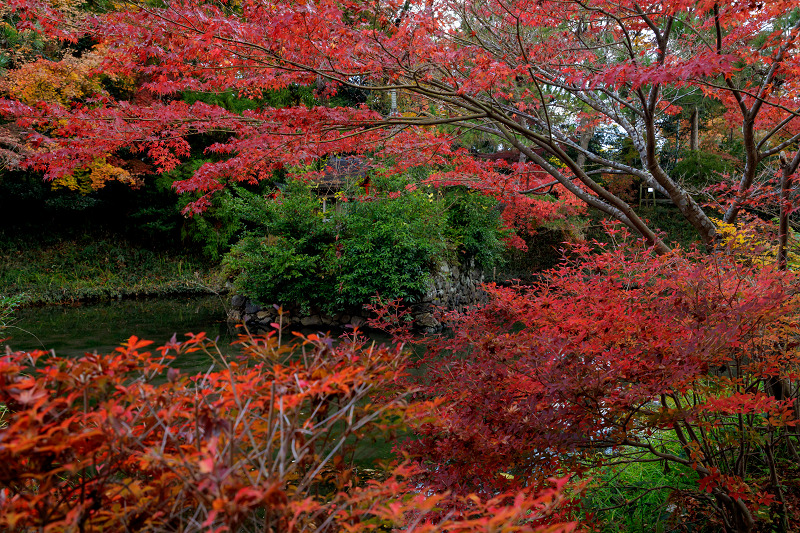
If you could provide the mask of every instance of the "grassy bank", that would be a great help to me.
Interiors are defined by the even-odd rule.
[[[22,294],[21,305],[52,304],[70,302],[137,297],[200,294],[221,291],[225,283],[213,264],[199,258],[170,250],[156,250],[145,248],[111,234],[85,234],[67,239],[33,243],[28,239],[0,239],[0,296],[13,297]]]

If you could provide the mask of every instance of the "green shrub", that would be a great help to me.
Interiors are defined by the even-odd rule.
[[[500,265],[504,262],[505,239],[511,232],[502,228],[501,212],[495,199],[463,187],[454,187],[444,191],[444,200],[447,205],[447,223],[446,236],[461,257],[474,258],[478,265],[487,270]]]
[[[224,208],[235,213],[248,229],[224,260],[227,272],[233,276],[237,292],[264,303],[296,304],[305,308],[316,306],[330,313],[369,302],[376,293],[389,299],[400,298],[412,303],[423,295],[435,264],[459,254],[463,257],[474,257],[486,268],[498,262],[504,236],[495,201],[460,188],[440,193],[433,190],[405,188],[405,179],[378,176],[373,180],[369,196],[356,187],[347,194],[341,194],[339,203],[323,214],[322,202],[302,180],[291,181],[272,199],[236,188]]]
[[[255,235],[248,235],[240,241],[226,258],[227,267],[239,270],[236,280],[237,291],[252,298],[266,302],[297,303],[305,307],[313,303],[323,301],[324,295],[331,290],[330,284],[324,281],[324,269],[319,256],[306,254],[293,245],[300,244],[285,237],[259,237]]]
[[[447,244],[444,237],[445,217],[442,203],[434,198],[434,194],[415,191],[404,193],[396,199],[383,196],[374,199],[349,203],[338,217],[344,236],[336,252],[337,262],[336,275],[340,288],[335,298],[336,303],[342,305],[358,305],[368,302],[377,293],[390,298],[403,298],[407,301],[412,301],[424,293],[432,265],[443,257],[447,250]]]
[[[714,153],[699,151],[691,151],[683,154],[682,155],[670,172],[670,177],[677,180],[680,180],[692,186],[703,187],[720,181],[723,174],[730,173],[735,170],[733,163]]]

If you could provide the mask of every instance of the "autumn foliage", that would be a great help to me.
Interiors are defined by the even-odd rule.
[[[89,38],[100,56],[39,58],[15,67],[0,99],[0,157],[68,188],[88,192],[111,180],[135,183],[112,159],[124,154],[162,173],[176,168],[196,150],[191,140],[212,138],[195,173],[174,183],[176,191],[194,195],[185,213],[201,212],[231,183],[255,184],[280,174],[297,174],[328,157],[357,156],[399,175],[424,166],[427,177],[407,187],[462,185],[502,201],[504,222],[525,231],[591,206],[645,238],[645,247],[613,228],[607,245],[572,245],[565,262],[528,287],[491,285],[488,306],[448,317],[453,334],[428,343],[423,377],[405,377],[401,349],[299,336],[302,355],[292,355],[277,333],[241,341],[242,358],[223,358],[206,374],[188,377],[168,364],[180,351],[215,350],[202,335],[149,352],[136,337],[113,354],[64,359],[42,353],[11,353],[0,359],[0,401],[8,409],[0,435],[1,524],[9,529],[292,530],[446,529],[454,531],[561,527],[566,478],[579,485],[599,466],[653,461],[692,470],[698,481],[692,489],[666,487],[674,500],[703,506],[711,528],[740,532],[796,530],[800,519],[799,304],[786,227],[796,207],[791,183],[800,167],[800,24],[796,2],[579,0],[373,0],[123,2],[89,17],[67,2],[12,0],[3,12],[16,28],[70,44]],[[712,100],[737,138],[741,151],[707,206],[667,169],[662,129],[690,97]],[[626,177],[668,199],[704,242],[707,253],[675,249],[642,217],[616,176]],[[348,458],[356,440],[407,424],[416,435],[398,449],[410,461],[369,481]],[[780,212],[779,269],[772,265],[772,240],[739,232],[741,211]],[[514,150],[515,160],[483,157],[461,141],[476,131]],[[266,94],[292,87],[313,88],[314,103],[279,108],[264,104]],[[183,97],[188,92],[229,93],[256,103],[242,112]],[[136,90],[112,97],[97,72],[136,82]],[[348,108],[330,102],[347,88],[378,96]],[[377,315],[395,330],[405,323],[402,308],[389,306]],[[378,102],[399,94],[405,108],[389,111]],[[630,148],[625,158],[611,152],[602,138]],[[551,191],[556,202],[530,196]]]
[[[438,417],[415,426],[425,438],[408,444],[408,450],[421,456],[439,487],[462,492],[506,490],[517,486],[535,486],[556,471],[591,476],[590,467],[650,460],[693,468],[700,482],[693,491],[665,488],[674,500],[699,501],[725,531],[761,531],[768,522],[785,528],[798,523],[798,382],[800,363],[796,275],[747,258],[740,248],[703,255],[681,251],[657,257],[644,248],[604,245],[595,251],[583,244],[572,249],[574,259],[546,273],[538,283],[529,287],[488,286],[493,301],[486,307],[463,315],[451,314],[456,336],[436,342],[427,363],[425,392],[444,401]]]
[[[404,418],[427,408],[422,404],[411,405],[391,388],[404,369],[402,349],[348,342],[337,343],[313,335],[297,338],[292,350],[275,333],[260,337],[244,337],[238,342],[242,355],[226,359],[202,333],[146,352],[150,342],[132,337],[112,354],[62,359],[46,352],[5,354],[0,360],[0,402],[6,406],[0,437],[0,528],[11,531],[362,531],[399,527],[417,531],[569,531],[572,526],[542,526],[562,499],[563,481],[536,496],[527,491],[508,492],[484,499],[436,493],[406,480],[416,472],[405,464],[377,472],[352,463],[354,448],[367,438],[390,434]],[[207,373],[188,375],[169,365],[177,355],[203,350],[217,360]],[[443,517],[439,511],[445,505],[458,510]]]
[[[796,20],[794,0],[768,2],[712,1],[634,1],[450,0],[388,1],[242,2],[179,1],[160,4],[125,2],[91,15],[42,0],[12,0],[5,12],[15,28],[67,43],[89,38],[103,53],[102,70],[108,75],[137,80],[137,95],[84,100],[82,106],[68,107],[53,96],[32,103],[24,93],[0,98],[1,116],[28,132],[27,142],[40,148],[20,163],[54,180],[123,150],[145,158],[160,170],[169,170],[188,157],[192,135],[223,133],[205,152],[215,157],[175,187],[201,195],[190,209],[202,211],[210,205],[210,196],[232,181],[254,182],[334,154],[366,156],[399,172],[424,165],[434,168],[430,183],[455,181],[500,197],[539,191],[557,182],[562,201],[580,200],[638,232],[663,254],[670,246],[637,212],[637,207],[604,185],[602,176],[631,176],[671,201],[707,244],[716,240],[716,229],[707,210],[680,179],[669,174],[670,157],[663,155],[665,124],[686,111],[684,102],[704,99],[719,107],[740,147],[735,168],[719,192],[725,223],[731,223],[764,192],[759,185],[774,174],[783,150],[788,177],[798,171],[798,88],[800,23]],[[295,86],[314,88],[315,102],[278,109],[262,105],[241,113],[199,102],[190,105],[181,99],[186,91],[230,92],[257,102],[267,93]],[[478,159],[462,139],[476,132],[517,153],[514,161]],[[371,95],[350,108],[334,104],[330,98],[348,89]],[[631,148],[624,158],[589,139],[603,137]],[[393,111],[384,104],[399,96],[402,108]]]

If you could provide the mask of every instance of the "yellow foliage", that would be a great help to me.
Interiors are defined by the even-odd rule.
[[[77,11],[80,7],[84,0],[48,0],[49,5],[54,8],[66,11]]]
[[[557,168],[561,169],[565,169],[568,167],[563,162],[556,157],[552,156],[547,159],[548,163]]]
[[[132,177],[130,173],[124,169],[107,163],[106,158],[98,158],[90,164],[87,168],[79,170],[70,175],[55,179],[51,185],[54,189],[67,189],[78,192],[82,194],[88,194],[93,191],[101,189],[110,181],[117,181],[134,186],[138,185],[138,181]]]
[[[716,226],[721,242],[735,254],[743,259],[756,264],[766,265],[775,263],[777,257],[778,245],[776,239],[770,239],[764,232],[744,223],[732,224],[726,223],[721,220],[712,218],[712,221]],[[791,269],[800,268],[800,256],[797,252],[798,246],[798,239],[794,232],[790,229],[788,241],[787,267]]]
[[[79,57],[67,56],[60,61],[50,61],[42,59],[24,65],[8,73],[6,89],[11,96],[25,103],[30,104],[41,101],[66,105],[75,100],[103,93],[102,80],[104,75],[100,68],[102,56],[99,49]]]

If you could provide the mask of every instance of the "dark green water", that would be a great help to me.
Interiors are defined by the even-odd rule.
[[[76,356],[88,352],[108,353],[132,335],[154,341],[153,347],[164,344],[176,333],[178,340],[185,339],[185,333],[205,332],[212,339],[219,338],[218,345],[230,353],[229,345],[235,335],[226,322],[226,314],[223,301],[218,297],[161,300],[127,300],[71,306],[52,306],[18,310],[15,314],[14,328],[7,329],[3,335],[12,337],[5,343],[15,350],[52,349],[59,355]],[[194,353],[182,357],[175,365],[187,371],[206,371],[212,362],[206,354]]]
[[[225,355],[237,353],[229,345],[236,335],[226,322],[225,302],[216,296],[199,298],[160,300],[127,300],[71,306],[53,306],[23,309],[16,312],[13,327],[3,331],[3,337],[11,337],[4,343],[15,350],[53,349],[58,355],[79,356],[87,352],[109,353],[132,335],[154,341],[152,348],[164,344],[175,334],[180,341],[187,332],[197,333],[204,331],[211,339],[218,338],[218,346]],[[392,442],[387,442],[381,435],[373,439],[366,439],[358,445],[354,457],[357,465],[372,467],[373,461],[390,458]],[[206,372],[213,362],[207,353],[196,352],[182,356],[171,364],[187,372]],[[389,341],[385,336],[376,335],[373,339],[379,342]],[[304,334],[314,332],[303,329]],[[0,350],[5,350],[1,343]]]
[[[159,299],[127,300],[63,306],[49,306],[16,310],[12,328],[3,331],[3,337],[11,337],[5,343],[14,350],[48,349],[64,356],[78,356],[88,352],[109,353],[132,335],[154,341],[151,349],[164,344],[175,334],[178,340],[186,339],[185,334],[205,332],[209,338],[216,339],[221,352],[225,355],[237,353],[230,345],[237,333],[226,321],[227,300],[214,296],[178,299]],[[181,356],[172,365],[188,372],[206,372],[213,362],[207,354],[196,352]],[[369,337],[379,343],[391,342],[387,336],[372,332]],[[312,328],[300,328],[306,334],[318,332]],[[331,333],[336,338],[341,332],[335,332]]]

